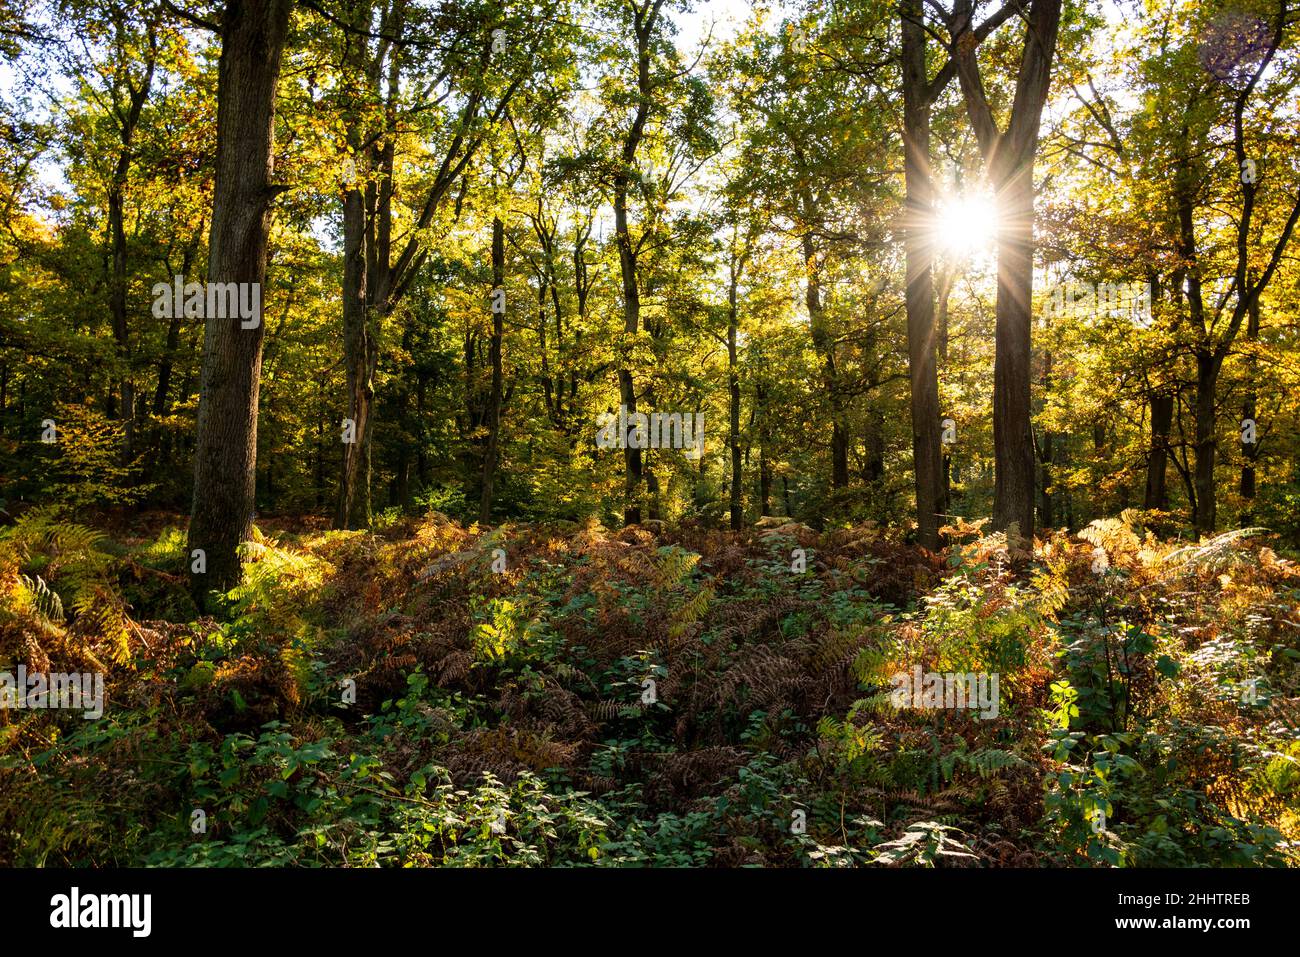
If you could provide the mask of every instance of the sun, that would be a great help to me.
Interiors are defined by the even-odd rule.
[[[936,229],[938,245],[947,253],[956,256],[967,256],[991,250],[996,236],[998,221],[998,211],[994,198],[986,193],[969,193],[941,199],[936,210]]]

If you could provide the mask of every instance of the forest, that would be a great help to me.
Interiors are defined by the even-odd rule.
[[[0,867],[1282,868],[1300,866],[1300,3],[1272,0],[0,0]]]

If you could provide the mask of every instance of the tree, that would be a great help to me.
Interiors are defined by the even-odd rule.
[[[901,35],[902,122],[904,155],[905,199],[904,238],[906,269],[906,299],[911,398],[913,460],[918,544],[931,549],[938,549],[940,516],[947,512],[948,486],[941,443],[938,373],[939,330],[935,320],[934,259],[934,189],[931,168],[931,106],[956,74],[956,61],[950,58],[932,80],[928,73],[926,28],[922,0],[902,0],[900,5]],[[1013,13],[1014,8],[1008,3],[973,30],[974,42],[981,42]]]
[[[999,209],[998,252],[998,281],[993,419],[995,468],[995,493],[992,526],[1002,530],[1016,524],[1022,536],[1031,536],[1034,525],[1034,454],[1030,405],[1033,266],[1034,183],[1033,174],[1042,111],[1047,99],[1061,13],[1062,0],[1031,0],[1013,100],[1005,130],[998,128],[975,54],[978,45],[973,0],[956,0],[948,22],[957,76]]]
[[[284,187],[273,184],[275,99],[290,14],[290,0],[227,0],[219,23],[222,48],[219,62],[216,175],[209,243],[208,282],[245,284],[260,291],[265,280],[272,204]],[[258,408],[264,328],[261,314],[250,329],[244,321],[208,315],[206,320],[194,462],[194,492],[187,548],[205,553],[206,572],[192,575],[193,588],[201,596],[211,589],[228,588],[240,579],[239,545],[251,535],[255,486]]]

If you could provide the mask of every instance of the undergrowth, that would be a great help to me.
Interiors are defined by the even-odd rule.
[[[91,722],[75,711],[0,709],[0,866],[420,866],[1165,866],[1297,864],[1300,827],[1300,736],[1297,731],[1300,570],[1251,529],[1188,546],[1159,542],[1132,514],[1026,545],[961,527],[948,530],[957,543],[935,556],[869,527],[820,534],[795,523],[739,535],[695,529],[609,531],[597,525],[463,527],[434,512],[421,521],[393,517],[379,532],[259,533],[247,547],[245,579],[211,616],[200,616],[186,594],[184,531],[177,526],[115,539],[48,508],[0,530],[0,671],[88,671],[106,674],[105,716]],[[984,720],[970,710],[899,708],[891,699],[891,678],[920,666],[925,672],[998,674],[998,716]]]

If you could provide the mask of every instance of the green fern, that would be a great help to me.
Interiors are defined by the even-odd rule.
[[[41,576],[20,575],[19,579],[28,596],[32,610],[49,625],[61,626],[67,621],[62,600],[57,592],[52,589]]]

